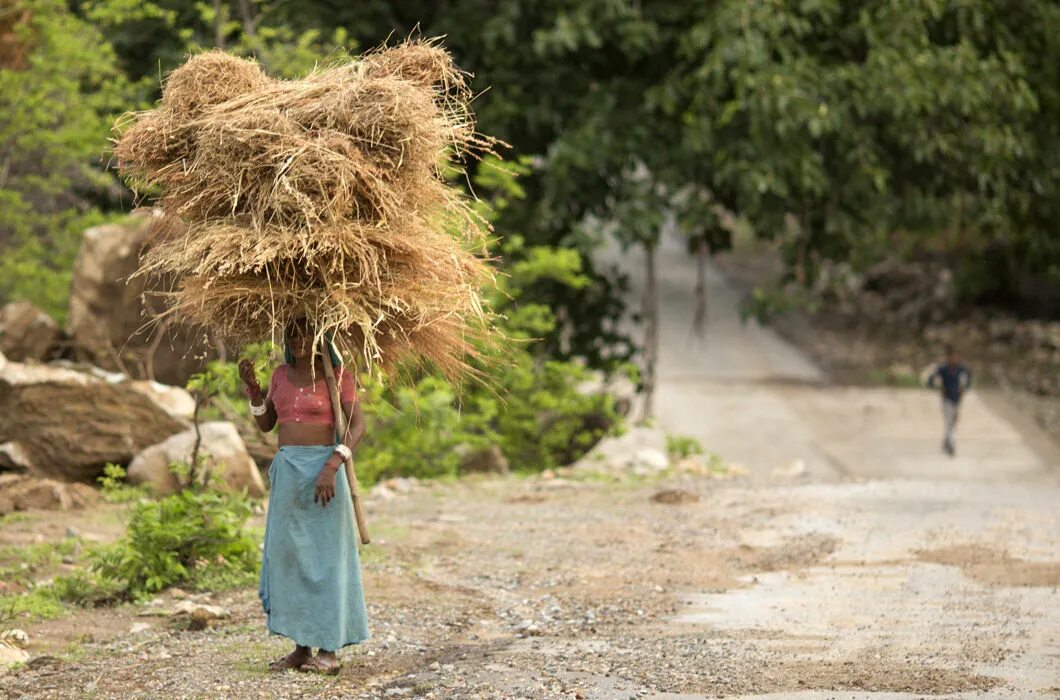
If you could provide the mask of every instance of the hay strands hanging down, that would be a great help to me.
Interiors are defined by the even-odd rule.
[[[368,365],[392,374],[400,364],[423,363],[457,379],[471,371],[468,360],[490,335],[490,315],[482,293],[495,279],[485,253],[489,226],[476,215],[467,196],[445,181],[444,171],[459,163],[491,152],[496,142],[475,132],[467,80],[437,41],[414,41],[373,51],[347,63],[320,69],[301,80],[274,80],[254,62],[215,51],[194,56],[166,78],[159,108],[129,116],[119,123],[114,151],[119,169],[134,186],[159,192],[157,203],[166,215],[142,260],[138,274],[171,280],[165,292],[166,314],[207,327],[236,343],[277,337],[288,320],[307,316],[320,336],[330,335]]]

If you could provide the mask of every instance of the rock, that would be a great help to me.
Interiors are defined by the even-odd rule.
[[[23,630],[15,628],[0,631],[0,644],[14,647],[24,649],[28,646],[29,638],[28,634]]]
[[[498,445],[493,444],[488,447],[467,452],[461,459],[458,470],[462,473],[483,473],[508,474],[510,470],[508,461]]]
[[[651,497],[651,501],[656,503],[672,505],[681,505],[699,502],[700,498],[697,494],[687,491],[679,489],[666,489],[657,492]]]
[[[171,617],[187,618],[187,629],[194,631],[206,629],[210,621],[232,617],[230,611],[222,607],[199,603],[189,600],[183,600],[172,609]]]
[[[107,462],[126,463],[142,449],[186,428],[186,423],[174,417],[128,381],[105,381],[89,374],[65,368],[8,361],[0,363],[0,444],[15,441],[19,447],[18,451],[7,450],[8,460],[19,462],[22,470],[36,476],[67,481],[93,481]]]
[[[145,311],[155,312],[163,307],[157,298],[151,298],[151,293],[164,288],[168,280],[152,280],[149,285],[143,278],[129,279],[137,269],[139,260],[155,225],[161,220],[157,211],[140,210],[131,215],[125,223],[96,226],[85,230],[74,266],[71,286],[68,328],[77,358],[111,370],[122,369],[139,378],[150,378],[174,385],[184,385],[191,374],[201,370],[207,360],[218,355],[206,338],[204,332],[181,326],[145,326]],[[148,294],[146,305],[142,297],[145,290]]]
[[[98,494],[94,489],[84,484],[76,483],[65,483],[49,479],[44,479],[23,475],[0,475],[0,505],[0,515],[16,511],[35,509],[65,511],[90,507],[98,501]]]
[[[0,470],[7,471],[28,472],[32,465],[30,458],[24,447],[20,443],[13,441],[9,441],[0,444]]]
[[[420,487],[419,480],[414,477],[395,477],[386,480],[383,485],[396,493],[406,494],[414,491]]]
[[[6,668],[21,663],[25,663],[30,659],[30,654],[26,651],[22,649],[4,644],[0,644],[0,668]]]
[[[604,438],[588,453],[573,466],[578,469],[613,471],[628,471],[636,473],[655,473],[670,466],[666,451],[666,433],[654,427],[639,426],[630,429],[622,435]]]
[[[188,391],[180,387],[171,386],[148,380],[132,381],[130,387],[148,397],[171,416],[182,420],[191,421],[195,407],[195,400]]]
[[[50,367],[72,370],[112,384],[126,384],[129,388],[142,394],[151,400],[170,415],[180,420],[190,422],[194,414],[195,400],[188,391],[180,387],[167,385],[151,380],[133,380],[127,375],[121,372],[111,371],[83,362],[74,362],[67,360],[59,360],[49,363]]]
[[[637,450],[633,456],[631,467],[635,473],[650,473],[664,470],[669,467],[669,460],[665,452],[654,448],[647,447]]]
[[[225,619],[231,617],[231,612],[224,607],[198,603],[191,600],[181,600],[172,610],[171,616],[188,615],[197,615],[208,620],[221,619]]]
[[[129,629],[129,635],[136,635],[151,630],[151,625],[144,622],[136,622],[131,625]]]
[[[249,455],[235,426],[230,422],[219,421],[205,423],[200,426],[201,439],[200,454],[205,457],[212,473],[221,475],[226,486],[235,491],[246,489],[251,496],[260,497],[265,495],[264,484],[256,463]],[[190,463],[195,441],[195,429],[189,429],[171,436],[162,442],[145,448],[134,457],[128,468],[128,478],[132,483],[150,485],[158,495],[173,493],[184,485],[170,469],[172,462]]]
[[[28,302],[20,301],[6,304],[0,311],[0,351],[11,360],[21,362],[29,360],[45,361],[57,350],[62,334],[56,322],[47,314]]]
[[[805,462],[801,459],[794,459],[789,465],[781,467],[777,467],[772,470],[772,475],[780,477],[795,478],[805,476],[808,472]]]

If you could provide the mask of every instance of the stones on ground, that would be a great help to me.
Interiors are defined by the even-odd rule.
[[[396,477],[388,479],[377,484],[372,488],[371,493],[372,497],[382,501],[389,501],[401,495],[411,493],[420,488],[421,485],[418,479],[414,477]]]
[[[211,473],[219,475],[227,488],[237,492],[246,489],[249,495],[257,497],[265,495],[265,487],[256,463],[248,453],[236,427],[231,422],[217,421],[200,424],[201,439],[199,451]],[[175,462],[190,464],[196,438],[195,429],[189,429],[170,436],[162,442],[146,447],[133,458],[128,468],[128,477],[132,483],[150,486],[158,495],[174,493],[185,485],[169,466]]]
[[[651,501],[657,503],[671,505],[684,505],[699,502],[700,498],[697,494],[686,490],[678,489],[665,489],[657,492],[651,496]]]
[[[109,381],[67,368],[22,363],[0,360],[0,444],[15,443],[23,470],[34,476],[71,481],[93,482],[107,462],[126,463],[139,451],[165,437],[185,429],[186,424],[172,415],[128,381]],[[10,457],[14,447],[7,445],[6,452]]]
[[[144,622],[135,622],[130,626],[129,631],[129,635],[136,635],[151,630],[151,625]]]
[[[172,610],[169,615],[179,621],[186,621],[186,629],[193,631],[199,631],[207,628],[211,621],[231,618],[231,612],[223,607],[200,603],[186,599],[180,601]]]
[[[94,489],[84,484],[76,483],[66,483],[50,479],[43,479],[21,474],[0,474],[0,515],[18,511],[36,509],[65,511],[90,507],[98,501],[98,495]]]
[[[796,459],[787,465],[775,467],[772,471],[773,476],[788,478],[796,478],[804,476],[808,474],[808,470],[805,463],[802,459]]]
[[[24,649],[28,646],[29,636],[23,629],[13,628],[0,631],[0,644],[14,647]]]
[[[32,361],[47,361],[58,349],[62,334],[57,324],[49,315],[25,301],[17,301],[0,308],[0,351],[11,360],[19,362]]]
[[[68,326],[76,357],[108,369],[124,369],[140,377],[151,377],[171,384],[182,385],[216,353],[201,332],[194,332],[184,327],[160,326],[144,329],[145,314],[161,308],[161,302],[148,298],[146,307],[141,294],[164,288],[168,280],[131,279],[158,216],[157,212],[141,211],[130,216],[125,223],[101,225],[85,230],[74,266],[71,286]]]
[[[623,435],[604,438],[588,453],[573,465],[576,469],[611,472],[627,472],[639,475],[650,475],[664,470],[670,466],[666,451],[666,434],[657,428],[642,426],[637,426],[629,430]]]
[[[30,654],[26,651],[20,648],[13,646],[9,646],[5,644],[0,644],[0,669],[6,669],[16,664],[25,663],[29,660]]]

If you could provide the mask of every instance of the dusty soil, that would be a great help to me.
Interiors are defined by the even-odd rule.
[[[244,590],[203,598],[230,608],[233,617],[192,632],[167,618],[151,615],[173,603],[169,593],[153,605],[86,611],[28,627],[35,659],[28,666],[0,679],[0,690],[8,697],[193,698],[324,697],[525,698],[709,697],[808,690],[892,691],[925,695],[1007,688],[1006,678],[982,671],[984,660],[1002,661],[1015,652],[1002,627],[1017,628],[1029,612],[1008,601],[1006,625],[980,625],[973,616],[957,634],[978,628],[976,645],[902,646],[880,637],[867,647],[842,641],[851,629],[838,622],[829,630],[792,628],[778,616],[777,624],[762,626],[735,613],[723,616],[736,627],[703,620],[728,607],[727,596],[750,595],[771,576],[806,581],[833,571],[873,577],[878,566],[915,568],[929,561],[970,575],[966,583],[992,595],[1018,585],[1056,592],[1058,562],[1033,563],[1008,557],[980,544],[909,551],[908,556],[851,560],[843,552],[851,543],[827,527],[807,528],[805,516],[834,496],[782,487],[764,489],[737,482],[677,477],[644,481],[572,473],[556,479],[494,479],[426,487],[369,509],[376,542],[364,549],[364,569],[373,637],[367,644],[342,651],[343,671],[336,679],[265,673],[266,663],[286,652],[285,640],[267,637],[255,590]],[[113,537],[110,526],[93,531],[83,517],[40,512],[0,529],[0,541],[21,541],[37,523],[46,523],[48,536],[58,535],[63,517],[74,517],[86,536]],[[653,498],[672,489],[697,496],[698,502],[673,505]],[[816,595],[823,615],[837,586]],[[960,594],[936,603],[961,607]],[[754,607],[777,607],[766,595]],[[146,631],[129,632],[137,622],[151,625]]]

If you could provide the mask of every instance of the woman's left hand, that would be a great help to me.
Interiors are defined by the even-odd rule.
[[[321,470],[315,483],[314,502],[320,502],[322,507],[326,507],[329,502],[335,497],[335,489],[337,468],[329,460]]]

